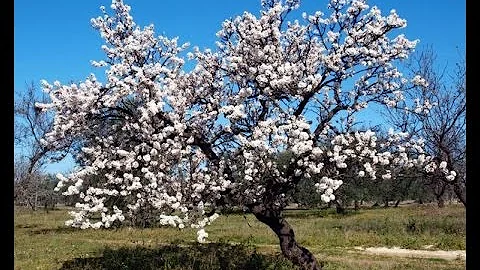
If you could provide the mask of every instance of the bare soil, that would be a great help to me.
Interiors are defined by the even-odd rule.
[[[355,249],[366,253],[370,253],[378,255],[397,256],[405,257],[428,258],[435,258],[449,260],[453,260],[457,259],[466,260],[466,250],[452,250],[448,251],[442,250],[416,250],[406,249],[395,247],[390,248],[384,247],[371,247],[367,248],[357,247]],[[424,248],[430,248],[428,245]]]

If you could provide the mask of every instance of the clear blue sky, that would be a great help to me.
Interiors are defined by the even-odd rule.
[[[72,80],[82,80],[94,70],[90,65],[90,60],[103,60],[103,53],[100,47],[103,43],[99,35],[90,25],[90,19],[101,15],[99,7],[103,5],[109,8],[111,0],[86,0],[78,1],[50,0],[46,1],[14,0],[14,91],[24,90],[26,83],[33,81],[37,86],[42,78],[51,82],[55,80],[66,83]],[[225,19],[239,15],[245,10],[257,14],[260,8],[260,0],[145,0],[139,1],[125,0],[132,8],[132,14],[137,25],[143,26],[153,23],[157,34],[163,34],[169,37],[179,36],[180,42],[188,42],[201,48],[214,48],[215,34]],[[438,63],[442,65],[455,63],[465,51],[466,43],[466,1],[452,0],[370,0],[367,4],[378,6],[383,14],[388,14],[391,9],[396,9],[399,15],[407,20],[407,27],[401,30],[410,39],[420,39],[420,46],[431,45],[437,55]],[[327,0],[302,0],[301,9],[310,13],[317,10],[325,10]],[[67,161],[60,164],[51,165],[46,168],[49,172],[65,171],[71,168],[71,163]]]

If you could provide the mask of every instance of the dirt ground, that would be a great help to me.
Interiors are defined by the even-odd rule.
[[[466,260],[466,250],[452,250],[448,251],[440,250],[416,250],[404,249],[396,247],[391,248],[381,247],[372,247],[368,248],[356,247],[355,249],[363,252],[370,253],[378,255],[399,256],[406,257],[429,258],[436,258],[448,260],[452,260],[459,259]],[[424,248],[430,248],[428,245]]]

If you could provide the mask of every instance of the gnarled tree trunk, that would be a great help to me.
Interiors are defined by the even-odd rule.
[[[322,269],[321,265],[317,261],[313,254],[307,249],[296,242],[294,232],[292,228],[286,220],[280,215],[281,211],[277,209],[268,208],[263,205],[256,205],[250,208],[250,209],[257,219],[271,228],[279,238],[280,245],[283,255],[293,263],[301,267],[306,270],[318,270]]]

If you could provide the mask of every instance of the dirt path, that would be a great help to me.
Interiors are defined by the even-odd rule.
[[[355,252],[358,252],[370,254],[390,256],[395,256],[417,258],[435,258],[449,260],[456,260],[454,259],[466,260],[466,250],[427,250],[432,248],[433,244],[429,246],[424,246],[425,249],[419,250],[405,249],[397,247],[387,248],[389,247],[371,247],[367,248],[359,247],[354,247]],[[278,249],[278,245],[266,244],[256,244],[257,247],[268,247],[274,249]]]
[[[449,251],[439,250],[416,250],[404,249],[396,247],[391,248],[381,247],[371,247],[369,248],[355,247],[355,249],[366,253],[370,253],[378,255],[397,256],[405,257],[428,258],[436,258],[448,260],[453,260],[457,259],[466,260],[466,250],[453,250]]]

